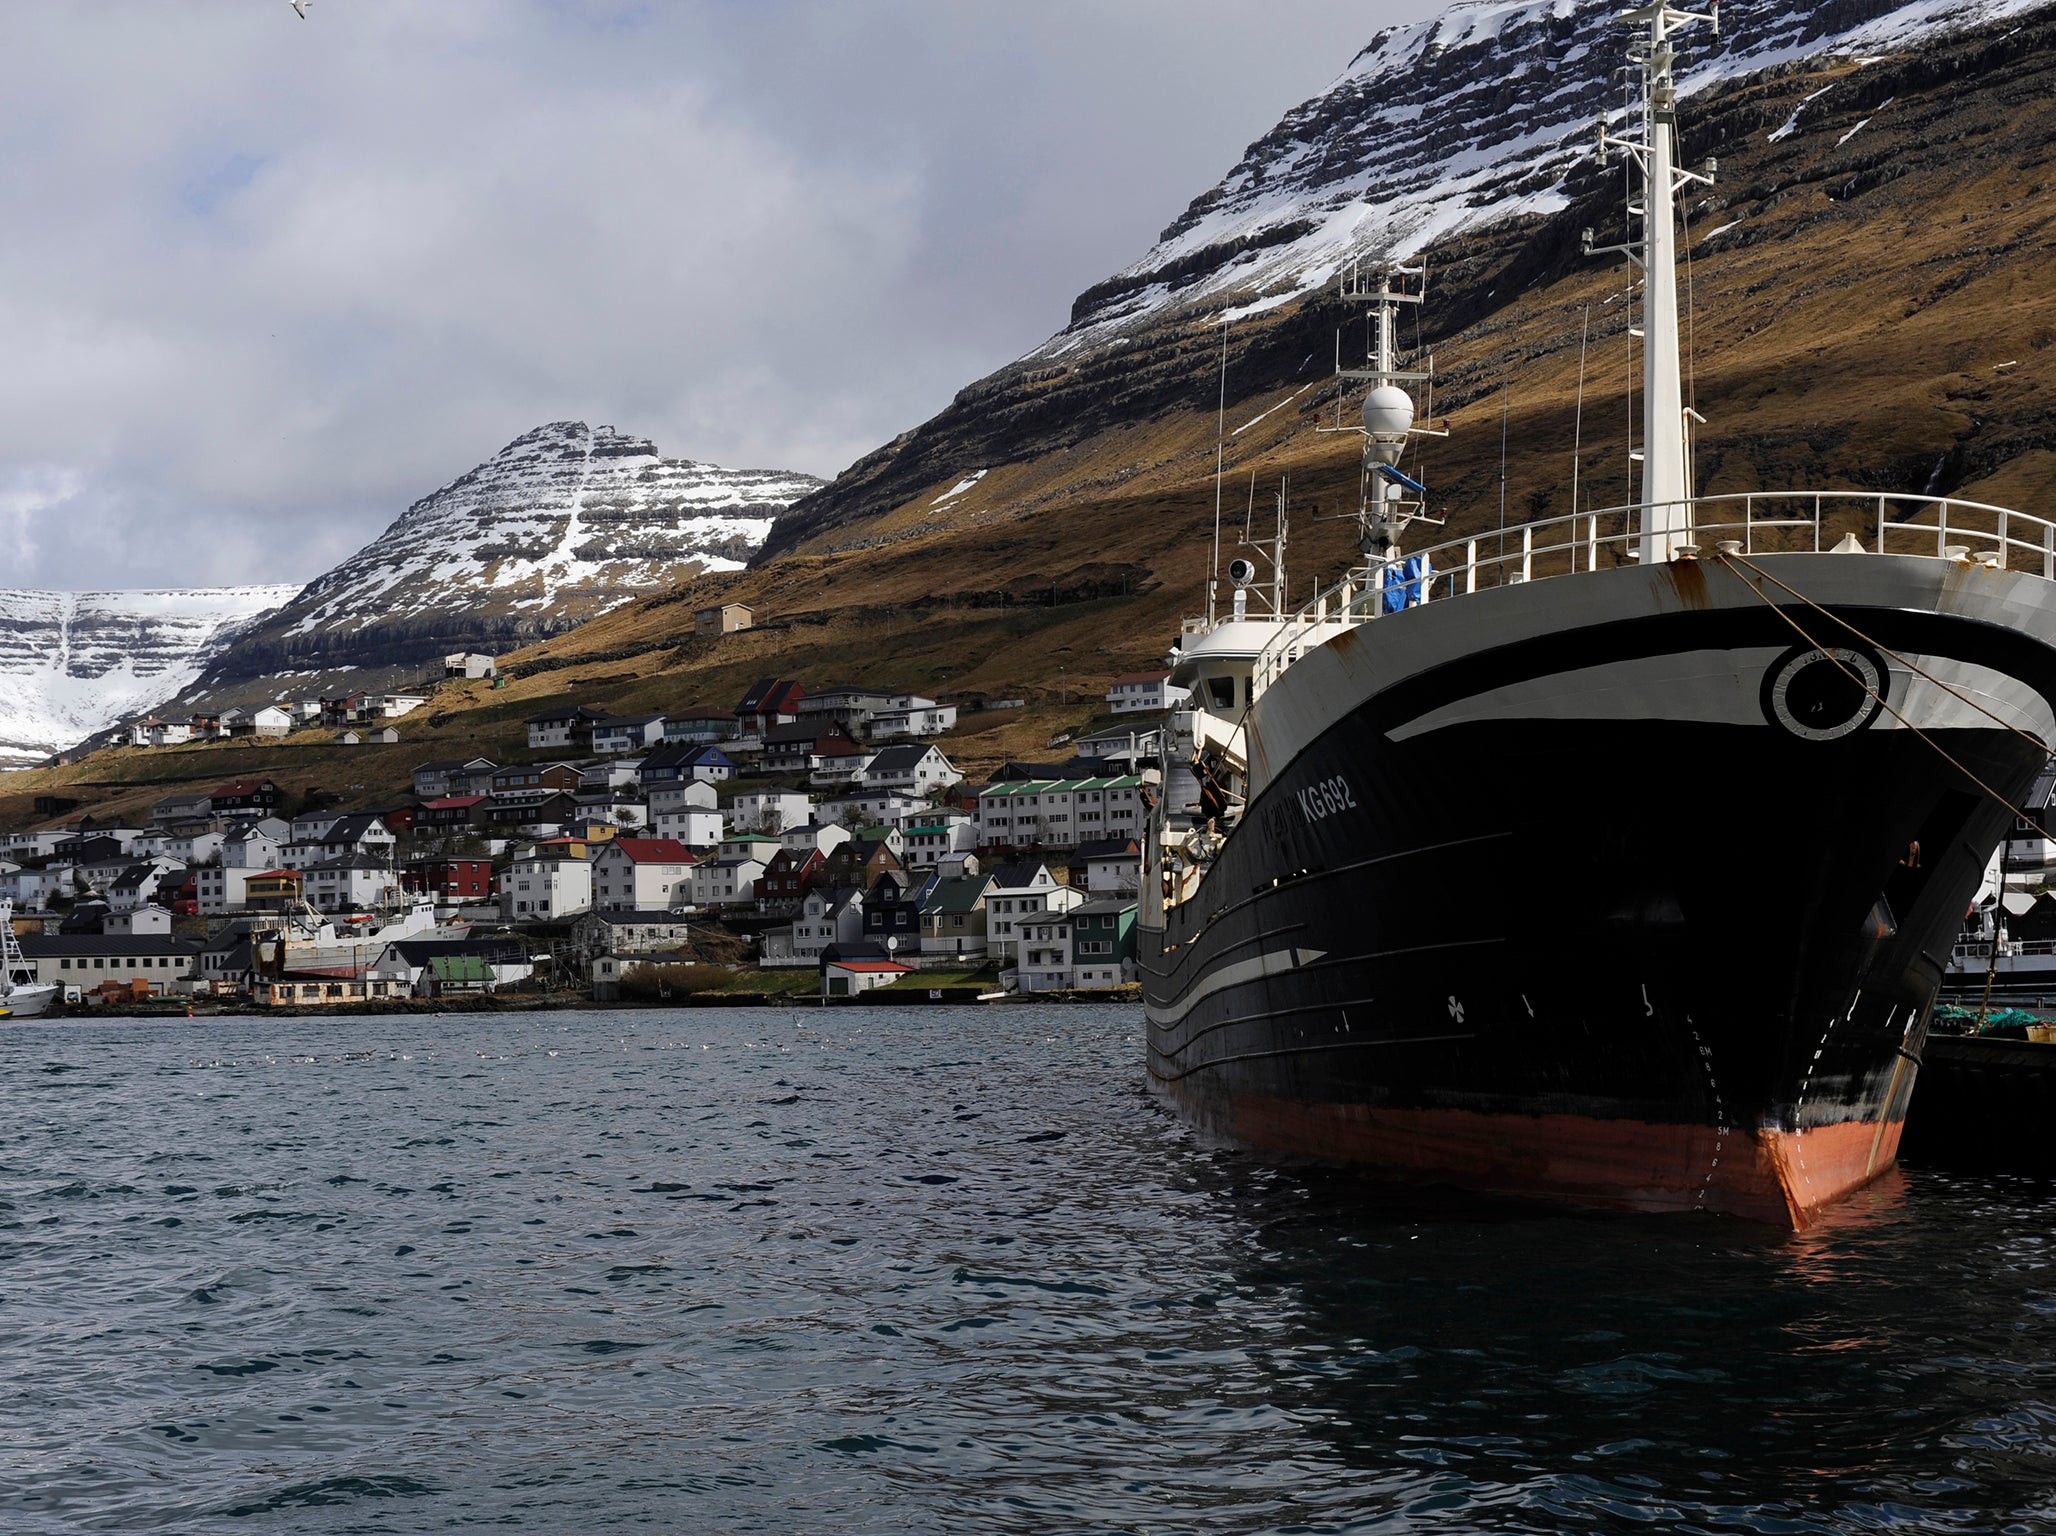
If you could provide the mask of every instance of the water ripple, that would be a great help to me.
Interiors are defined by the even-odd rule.
[[[1897,1175],[1803,1238],[1705,1220],[1645,1221],[1537,1213],[1387,1191],[1200,1148],[1140,1090],[1139,1021],[1109,1009],[866,1012],[208,1021],[179,1038],[166,1025],[15,1026],[0,1041],[14,1087],[0,1114],[0,1530],[408,1532],[471,1525],[596,1532],[637,1527],[753,1532],[2056,1532],[2056,1366],[2039,1338],[2056,1305],[2047,1188],[2033,1181]]]

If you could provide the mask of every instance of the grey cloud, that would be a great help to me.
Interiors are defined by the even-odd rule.
[[[1129,261],[1287,107],[1324,86],[1379,26],[1429,12],[1418,0],[1257,5],[1211,0],[700,4],[318,1],[302,24],[282,0],[132,3],[0,9],[0,195],[10,216],[0,275],[0,532],[13,556],[0,585],[97,586],[308,579],[404,507],[542,420],[579,416],[654,437],[666,451],[728,464],[834,472],[1061,326],[1074,293]]]

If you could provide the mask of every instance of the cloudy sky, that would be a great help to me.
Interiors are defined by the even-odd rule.
[[[407,505],[542,421],[577,417],[653,437],[663,451],[740,467],[794,467],[829,476],[1060,327],[1078,290],[1128,263],[1286,109],[1323,88],[1380,26],[1441,10],[1436,0],[319,0],[303,22],[284,0],[105,0],[0,7],[0,359],[0,587],[93,588],[306,580],[367,541]]]

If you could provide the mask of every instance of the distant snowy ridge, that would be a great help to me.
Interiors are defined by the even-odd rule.
[[[823,484],[813,477],[789,471],[736,470],[660,455],[652,442],[614,430],[567,420],[526,432],[484,463],[413,505],[369,545],[309,585],[281,619],[288,635],[337,634],[483,603],[504,614],[546,615],[570,597],[580,597],[575,618],[584,619],[643,590],[670,584],[691,570],[735,570],[764,540],[778,512]]]
[[[1193,202],[1143,259],[1081,295],[1069,326],[1022,361],[1070,361],[1179,309],[1204,308],[1238,317],[1276,307],[1326,285],[1353,256],[1407,259],[1449,234],[1523,214],[1559,211],[1566,171],[1593,151],[1598,111],[1623,107],[1620,84],[1611,80],[1630,35],[1618,0],[1460,0],[1437,18],[1380,32],[1326,92],[1297,108],[1250,148],[1222,182]],[[2051,0],[1801,0],[1728,0],[1717,41],[1703,25],[1680,39],[1678,77],[1684,94],[1795,59],[1892,53],[1934,36],[2040,9]]]
[[[62,751],[127,718],[150,711],[179,695],[223,648],[252,623],[296,596],[298,586],[270,586],[73,593],[27,590],[0,591],[0,766],[20,766]]]

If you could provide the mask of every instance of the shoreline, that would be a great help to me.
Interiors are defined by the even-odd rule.
[[[39,1023],[87,1024],[102,1019],[142,1019],[168,1022],[223,1017],[361,1017],[463,1013],[525,1013],[613,1011],[657,1012],[684,1009],[781,1007],[790,1008],[909,1007],[965,1006],[980,1003],[982,993],[977,988],[942,988],[903,992],[882,988],[848,997],[763,993],[698,993],[660,1000],[624,998],[601,1003],[584,996],[464,996],[437,999],[391,998],[319,1006],[265,1006],[209,1000],[191,1006],[112,1004],[57,1008],[32,1017],[0,1019],[0,1030]],[[1107,1006],[1140,1006],[1139,996],[1093,991],[1051,991],[989,999],[992,1005],[1041,1004]]]

